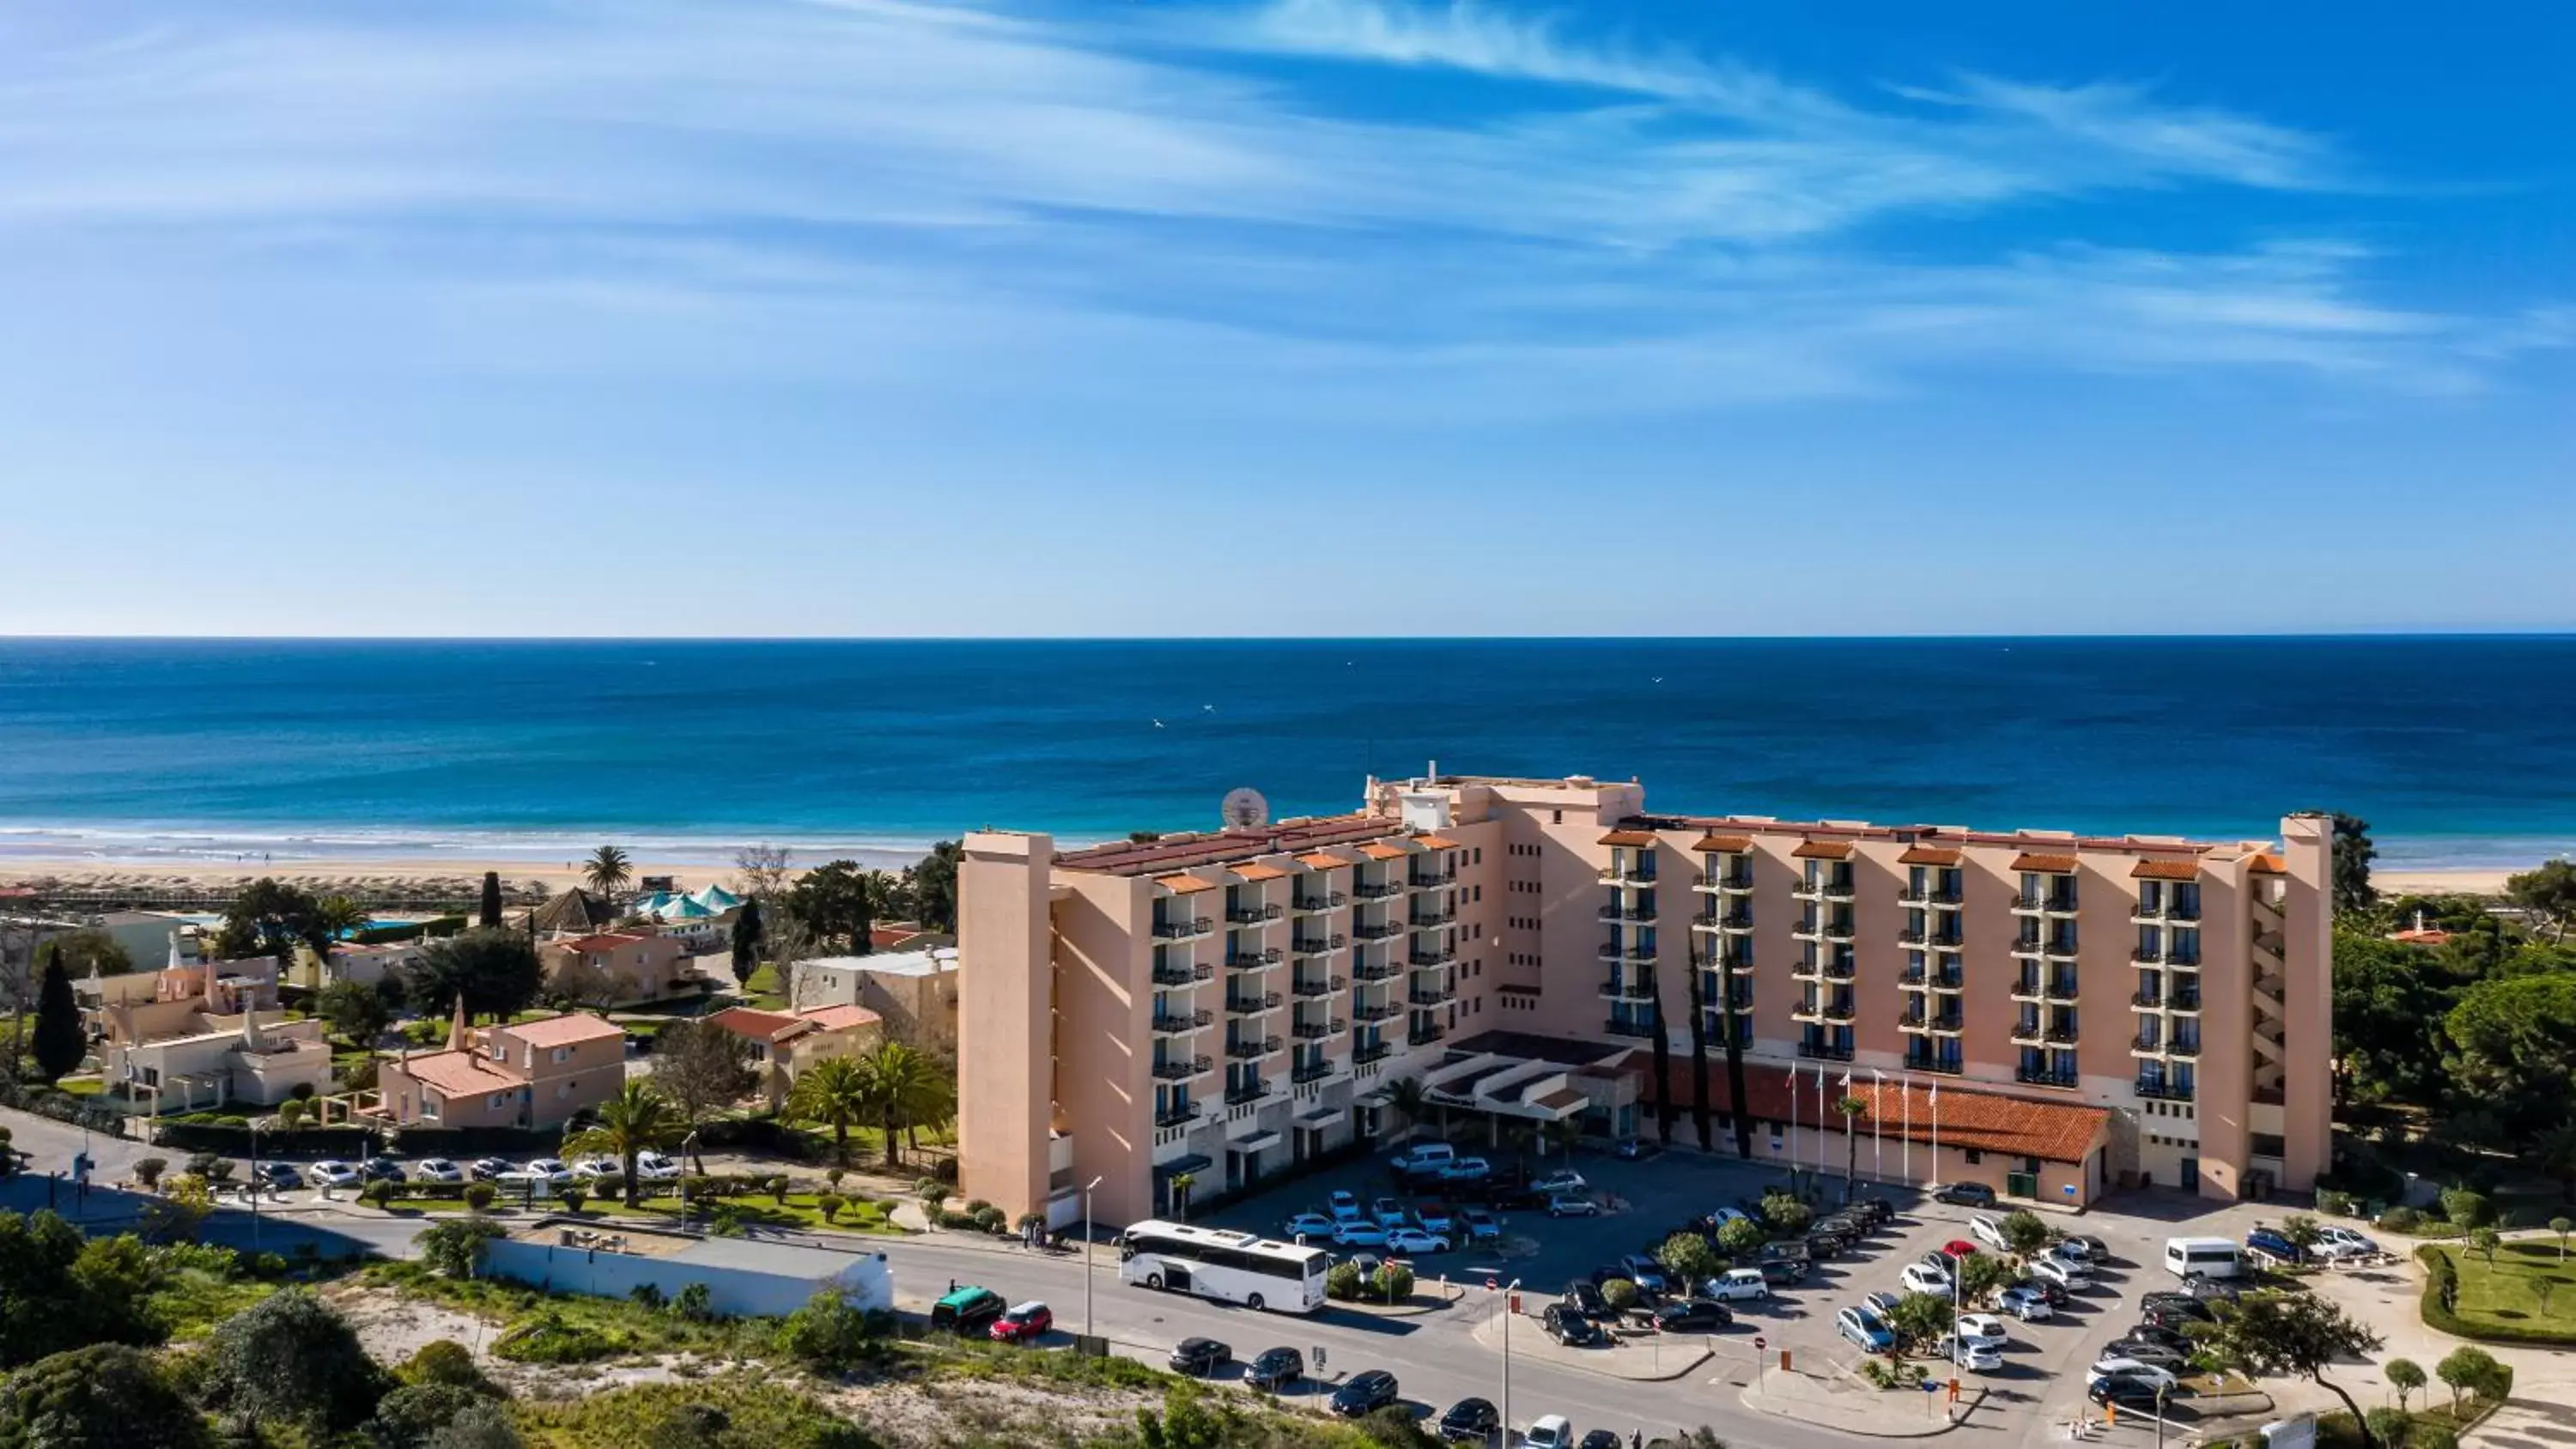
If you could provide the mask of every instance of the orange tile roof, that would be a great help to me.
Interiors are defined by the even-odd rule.
[[[1175,894],[1190,894],[1216,889],[1216,883],[1186,873],[1156,877],[1156,883]]]
[[[1853,852],[1853,845],[1847,841],[1818,841],[1810,840],[1804,842],[1791,852],[1793,858],[1804,859],[1826,859],[1837,860],[1849,858]]]
[[[1255,859],[1261,856],[1315,851],[1367,839],[1381,839],[1401,832],[1400,822],[1381,816],[1355,813],[1338,816],[1289,820],[1253,829],[1184,834],[1116,842],[1056,853],[1053,864],[1060,868],[1130,876],[1155,874]]]
[[[1964,852],[1955,848],[1919,846],[1910,847],[1899,856],[1898,864],[1908,866],[1924,866],[1947,867],[1960,865]]]
[[[1353,862],[1336,856],[1318,852],[1297,856],[1298,863],[1313,870],[1329,870],[1349,867]]]
[[[1375,860],[1390,860],[1403,858],[1411,853],[1399,847],[1383,843],[1371,843],[1358,847],[1361,853]]]
[[[1649,848],[1657,843],[1657,836],[1650,831],[1621,829],[1612,831],[1601,838],[1598,845],[1614,847]]]
[[[2137,861],[2131,872],[2132,878],[2177,881],[2194,881],[2200,874],[2198,860],[2148,859]]]
[[[1706,835],[1691,848],[1697,853],[1742,853],[1752,850],[1755,842],[1748,836],[1724,836],[1711,833]]]
[[[606,953],[626,945],[651,938],[641,933],[627,932],[609,932],[592,934],[569,940],[548,943],[572,951]]]
[[[553,1047],[606,1038],[623,1038],[622,1029],[605,1019],[588,1013],[574,1012],[542,1020],[506,1027],[506,1031],[527,1045],[538,1047]]]
[[[771,1042],[804,1028],[805,1023],[798,1016],[737,1006],[715,1013],[707,1018],[708,1022],[734,1034],[758,1041]]]
[[[2078,857],[2071,855],[2051,855],[2025,852],[2017,857],[2010,868],[2017,872],[2030,872],[2052,874],[2069,874],[2077,871],[2079,864]]]
[[[1435,834],[1426,834],[1418,838],[1418,843],[1428,849],[1440,850],[1461,848],[1459,843]]]
[[[2279,854],[2263,853],[2248,858],[2248,870],[2255,873],[2286,874],[2286,864]]]
[[[451,1098],[476,1096],[524,1087],[525,1079],[501,1069],[483,1055],[472,1051],[444,1051],[411,1057],[393,1064],[403,1073]]]
[[[2101,1140],[2111,1114],[2106,1109],[2068,1102],[2042,1101],[1938,1081],[1940,1138],[1944,1146],[2076,1164]],[[1865,1137],[1875,1124],[1880,1136],[1929,1142],[1936,1080],[1916,1076],[1909,1087],[1899,1077],[1873,1084],[1865,1070],[1826,1066],[1826,1101],[1845,1094],[1859,1098],[1866,1108],[1852,1126]],[[1813,1066],[1794,1072],[1779,1066],[1745,1062],[1749,1114],[1758,1119],[1785,1122],[1792,1116],[1791,1093],[1796,1092],[1795,1116],[1803,1128],[1815,1124],[1816,1079]],[[1733,1110],[1724,1063],[1712,1061],[1707,1073],[1709,1098],[1714,1111]],[[1671,1061],[1666,1076],[1679,1103],[1693,1100],[1687,1055]],[[1839,1085],[1846,1071],[1852,1076],[1849,1089]]]
[[[879,1023],[882,1019],[880,1014],[870,1009],[853,1005],[836,1005],[806,1010],[797,1014],[803,1021],[822,1031],[839,1031]]]
[[[1260,882],[1284,877],[1288,872],[1281,868],[1257,863],[1252,863],[1232,867],[1233,873],[1245,881]]]

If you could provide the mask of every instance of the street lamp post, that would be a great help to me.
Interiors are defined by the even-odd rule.
[[[1500,1395],[1500,1421],[1499,1432],[1501,1449],[1508,1449],[1511,1443],[1512,1425],[1510,1406],[1510,1356],[1509,1333],[1513,1296],[1520,1288],[1522,1280],[1515,1278],[1502,1291],[1502,1326],[1501,1337],[1502,1359]]]
[[[1092,1239],[1092,1194],[1105,1175],[1095,1177],[1082,1187],[1083,1215],[1082,1250],[1085,1262],[1084,1275],[1084,1337],[1093,1337],[1093,1262]]]

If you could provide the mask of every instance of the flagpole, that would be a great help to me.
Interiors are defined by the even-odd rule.
[[[1791,1150],[1791,1176],[1793,1187],[1800,1158],[1796,1144],[1798,1092],[1798,1070],[1794,1062],[1789,1068],[1787,1093],[1790,1116],[1789,1131],[1789,1143]]]
[[[1883,1073],[1878,1069],[1873,1068],[1873,1095],[1871,1109],[1873,1128],[1873,1178],[1884,1182],[1883,1163],[1883,1145],[1881,1135],[1881,1110],[1883,1102]]]
[[[1938,1128],[1938,1086],[1936,1081],[1927,1093],[1927,1102],[1931,1109],[1931,1175],[1930,1188],[1937,1190],[1941,1185]]]
[[[1825,1093],[1826,1075],[1824,1063],[1820,1059],[1816,1064],[1816,1099],[1817,1103],[1816,1126],[1818,1148],[1816,1170],[1820,1180],[1826,1172],[1825,1156],[1827,1141],[1824,1124],[1826,1113]]]
[[[1910,1165],[1911,1125],[1911,1092],[1910,1075],[1900,1074],[1900,1089],[1902,1101],[1903,1131],[1901,1137],[1901,1175],[1910,1186],[1913,1182]]]

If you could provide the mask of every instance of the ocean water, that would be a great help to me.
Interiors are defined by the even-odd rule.
[[[1259,787],[1279,815],[1349,808],[1365,776],[1443,771],[1642,777],[1652,809],[1933,823],[2269,836],[2284,811],[2336,807],[2372,820],[2389,864],[2517,865],[2576,843],[2576,636],[2179,639],[1027,642],[0,641],[0,856],[87,852],[124,860],[237,853],[568,857],[606,839],[667,858],[721,860],[750,838],[820,848],[904,848],[986,824],[1052,830],[1071,840],[1209,825],[1229,788]]]

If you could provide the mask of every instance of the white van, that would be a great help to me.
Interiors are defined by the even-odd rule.
[[[2215,1279],[2239,1278],[2243,1271],[2243,1249],[2232,1240],[2214,1237],[2168,1238],[2165,1250],[2165,1265],[2169,1271],[2182,1278],[2201,1277]]]
[[[1451,1165],[1456,1159],[1455,1149],[1447,1142],[1429,1141],[1410,1144],[1390,1160],[1391,1168],[1402,1175],[1423,1175],[1436,1172]]]

